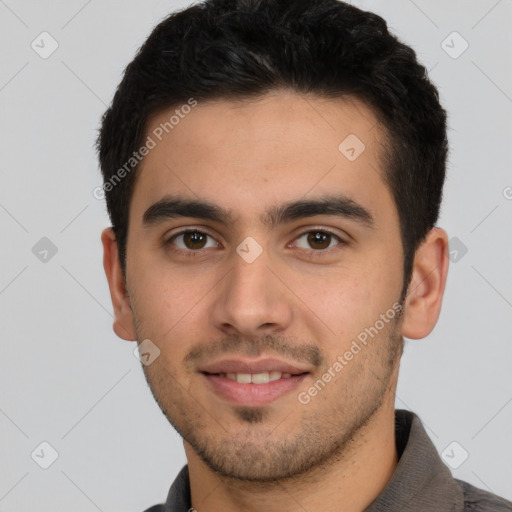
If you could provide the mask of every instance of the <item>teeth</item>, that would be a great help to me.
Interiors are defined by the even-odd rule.
[[[245,384],[251,383],[258,384],[263,384],[283,378],[290,378],[292,374],[286,373],[282,373],[278,371],[273,371],[269,372],[263,372],[255,374],[239,373],[221,373],[220,376]]]
[[[236,379],[238,383],[245,383],[243,384],[251,383],[251,374],[237,373],[236,375]]]
[[[252,377],[252,382],[256,384],[259,384],[268,383],[270,377],[268,372],[262,372],[264,373],[253,374]]]
[[[282,375],[281,372],[277,371],[271,371],[269,375],[269,381],[274,381],[280,379]]]

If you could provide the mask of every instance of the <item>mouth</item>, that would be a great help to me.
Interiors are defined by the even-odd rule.
[[[235,381],[241,384],[255,384],[259,385],[264,384],[282,379],[286,379],[309,373],[307,372],[298,374],[294,374],[277,371],[254,373],[214,373],[202,372],[204,375],[225,378]]]
[[[212,364],[200,371],[207,388],[219,398],[233,405],[258,406],[268,404],[292,392],[311,372],[280,361],[269,359],[255,362],[251,362],[236,360],[227,360]]]

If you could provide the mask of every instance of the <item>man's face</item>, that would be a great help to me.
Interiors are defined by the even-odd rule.
[[[355,99],[332,100],[281,92],[250,101],[201,102],[159,141],[154,130],[169,120],[175,109],[160,113],[151,120],[147,132],[157,143],[142,162],[131,203],[127,249],[127,287],[139,342],[148,339],[160,349],[160,356],[144,369],[149,386],[164,414],[208,466],[223,475],[256,481],[296,475],[343,453],[360,429],[371,422],[383,404],[392,409],[402,340],[396,307],[403,285],[403,255],[396,207],[383,178],[383,132],[370,109]],[[177,209],[171,206],[148,209],[163,199],[206,202],[220,209]],[[321,202],[307,207],[286,208],[296,202]],[[320,203],[325,199],[334,200],[328,209]]]

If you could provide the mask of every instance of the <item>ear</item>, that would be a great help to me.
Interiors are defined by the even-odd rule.
[[[436,227],[430,230],[425,239],[416,252],[414,260],[411,281],[409,285],[405,302],[404,320],[402,327],[402,336],[413,339],[420,339],[426,337],[433,329],[437,322],[440,313],[443,295],[446,283],[449,263],[448,254],[448,236],[444,230]]]
[[[137,339],[129,296],[126,289],[120,263],[117,243],[114,232],[112,228],[107,228],[102,231],[101,239],[104,251],[103,264],[107,279],[114,311],[114,318],[113,329],[117,336],[128,341],[134,341]]]

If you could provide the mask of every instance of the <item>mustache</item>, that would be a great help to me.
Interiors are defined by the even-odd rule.
[[[197,345],[188,352],[184,359],[184,365],[192,367],[202,362],[216,358],[225,354],[257,357],[263,354],[275,356],[281,356],[314,366],[319,368],[324,362],[324,358],[316,345],[290,341],[271,335],[266,335],[261,337],[250,339],[234,335],[230,335],[218,341],[201,343]]]

